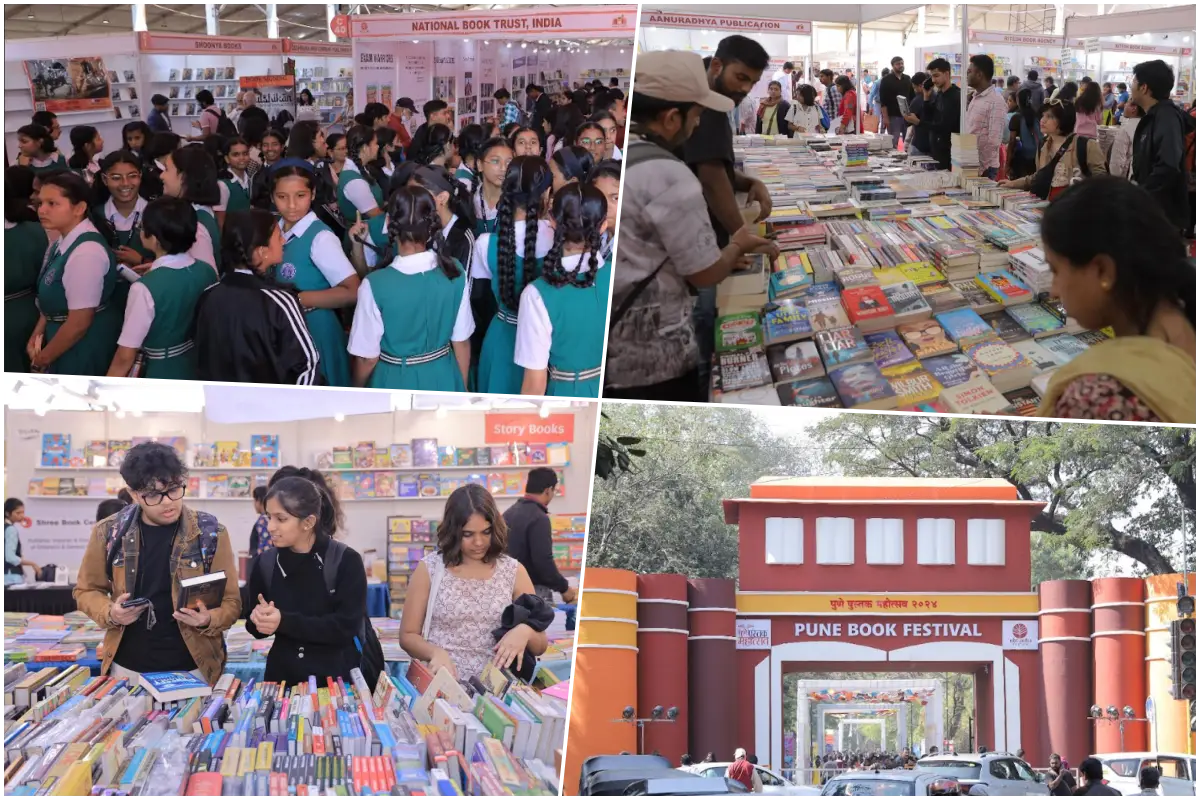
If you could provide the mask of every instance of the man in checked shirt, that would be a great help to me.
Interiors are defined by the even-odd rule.
[[[966,82],[975,94],[969,99],[966,114],[966,132],[976,136],[980,176],[995,180],[999,169],[1000,148],[1007,120],[1007,105],[1002,95],[992,90],[991,84],[995,66],[991,57],[981,54],[971,56],[966,70]]]
[[[822,93],[822,104],[831,123],[839,117],[842,94],[834,82],[835,76],[831,69],[825,68],[820,71],[819,80],[824,89]]]

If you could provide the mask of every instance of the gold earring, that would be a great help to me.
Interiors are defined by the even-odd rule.
[[[1102,281],[1100,285],[1103,290],[1107,291],[1110,287],[1109,282],[1105,281]]]

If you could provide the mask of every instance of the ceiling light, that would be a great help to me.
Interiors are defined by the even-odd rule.
[[[486,40],[484,42],[485,47],[486,45],[490,45],[490,41]]]
[[[419,44],[419,40],[412,40],[414,44]]]
[[[528,44],[523,42],[521,45],[522,49],[526,49]]]
[[[109,25],[109,20],[105,19],[103,19],[102,21],[101,19],[101,24],[107,25],[108,23]]]
[[[464,38],[463,41],[465,43],[469,42],[469,40],[468,38]]]
[[[335,421],[339,423],[345,421],[345,416],[343,412],[339,412],[334,415]]]
[[[36,16],[32,13],[28,13],[30,14],[27,14],[27,19],[34,19],[35,17]]]

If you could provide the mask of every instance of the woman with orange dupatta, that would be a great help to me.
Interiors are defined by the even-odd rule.
[[[1196,424],[1195,321],[1196,277],[1179,235],[1150,194],[1126,180],[1100,174],[1068,188],[1046,210],[1042,226],[1043,247],[1053,274],[1052,294],[1060,298],[1068,315],[1091,330],[1110,329],[1114,337],[1092,346],[1053,374],[1037,414],[1044,417]]]

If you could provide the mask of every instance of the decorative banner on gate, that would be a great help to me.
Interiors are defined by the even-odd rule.
[[[505,444],[514,442],[548,444],[574,441],[574,423],[575,419],[573,414],[553,414],[545,418],[537,414],[503,413],[487,413],[485,417],[485,444]]]
[[[771,622],[767,619],[738,619],[736,623],[736,650],[771,650]]]
[[[612,6],[583,6],[529,7],[436,13],[413,13],[390,15],[357,15],[351,18],[350,36],[354,38],[393,37],[408,39],[463,37],[477,36],[491,39],[572,37],[587,38],[630,38],[636,33],[637,5],[616,5]]]
[[[808,35],[812,34],[812,22],[778,18],[755,18],[693,14],[666,13],[658,11],[644,11],[641,16],[642,27],[651,27],[724,31]]]
[[[1038,620],[1027,620],[1011,621],[1005,620],[1002,624],[1002,648],[1006,650],[1038,650],[1039,633]]]
[[[923,705],[934,695],[935,689],[893,689],[877,691],[861,690],[843,690],[832,688],[809,692],[809,700],[813,702],[881,703],[919,702]]]
[[[101,57],[82,57],[30,60],[23,63],[30,86],[35,110],[46,110],[54,113],[79,112],[112,109],[112,102],[110,82]]]
[[[834,615],[864,616],[915,615],[1037,616],[1038,611],[1038,598],[1036,593],[925,594],[835,594],[800,592],[739,592],[737,596],[738,614],[757,615],[768,614],[829,616]]]

